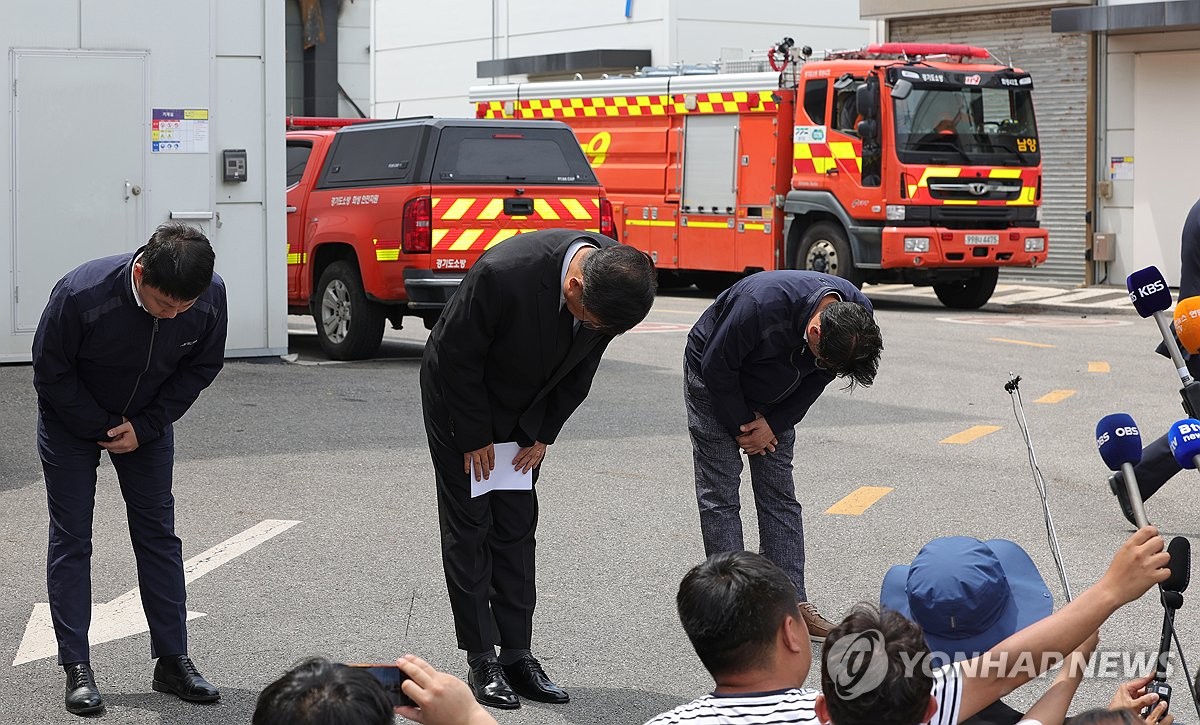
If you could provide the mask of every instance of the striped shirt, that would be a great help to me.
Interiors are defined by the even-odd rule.
[[[645,725],[820,725],[814,709],[817,690],[795,688],[771,692],[723,695],[715,693],[706,695],[652,719]],[[936,670],[931,694],[938,701],[938,708],[927,725],[955,725],[958,721],[962,692],[961,668],[956,663]]]

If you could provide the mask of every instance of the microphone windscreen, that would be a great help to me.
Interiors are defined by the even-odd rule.
[[[1170,572],[1169,576],[1161,585],[1162,589],[1182,594],[1187,588],[1190,582],[1190,542],[1185,536],[1175,536],[1169,543],[1167,549],[1170,558],[1168,566]]]
[[[1142,449],[1139,430],[1130,415],[1123,413],[1106,415],[1098,423],[1096,429],[1096,442],[1100,455],[1109,469],[1113,471],[1119,471],[1123,463],[1137,464],[1141,459]]]
[[[1195,354],[1200,351],[1200,296],[1182,299],[1174,310],[1174,327],[1176,335],[1179,339],[1181,347],[1190,354]]]
[[[1161,272],[1155,267],[1151,266],[1134,272],[1127,277],[1127,287],[1130,298],[1140,316],[1144,318],[1152,316],[1156,312],[1170,309],[1172,302],[1172,295]]]
[[[1177,462],[1183,469],[1193,469],[1197,468],[1195,460],[1200,454],[1200,420],[1188,418],[1178,421],[1172,425],[1168,433],[1168,441],[1172,452]]]

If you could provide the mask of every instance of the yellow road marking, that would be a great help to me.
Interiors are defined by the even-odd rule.
[[[1108,362],[1100,361],[1090,361],[1088,364],[1088,373],[1110,373],[1110,366]]]
[[[1035,400],[1035,403],[1051,404],[1060,402],[1074,395],[1077,391],[1066,389],[1052,391]]]
[[[825,511],[826,514],[845,515],[859,516],[869,507],[894,489],[890,487],[863,486],[848,495]]]
[[[977,425],[966,430],[948,437],[939,442],[946,444],[965,444],[997,431],[1001,429],[1001,426],[987,425]]]
[[[1022,345],[1043,348],[1052,348],[1056,347],[1055,345],[1042,343],[1002,338],[987,338],[991,341]]]

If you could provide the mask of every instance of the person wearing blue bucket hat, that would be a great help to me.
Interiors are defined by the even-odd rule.
[[[931,651],[946,662],[972,658],[990,649],[1015,632],[1049,615],[1054,607],[1052,597],[1036,566],[1027,553],[1016,543],[1001,538],[986,541],[964,536],[936,538],[924,546],[910,565],[895,565],[885,574],[880,597],[881,604],[900,613],[921,625]]]
[[[1053,608],[1052,596],[1031,558],[1018,544],[1004,539],[981,540],[963,535],[933,539],[923,547],[910,565],[894,565],[885,575],[880,594],[881,605],[896,611],[920,625],[933,656],[941,664],[973,658],[987,651],[1015,632],[1049,615]],[[964,722],[964,725],[1012,725],[1023,719],[1023,713],[999,700]]]

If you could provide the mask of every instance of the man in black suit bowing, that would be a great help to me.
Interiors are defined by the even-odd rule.
[[[542,702],[565,703],[570,696],[548,678],[531,651],[532,620],[535,603],[534,549],[537,508],[536,491],[495,491],[472,497],[471,482],[488,478],[497,465],[531,472],[534,483],[546,452],[571,414],[585,398],[608,342],[644,319],[654,301],[656,272],[646,254],[598,234],[555,229],[521,234],[485,252],[466,275],[428,337],[421,370],[421,390],[425,423],[436,477],[443,560],[459,648],[468,652],[468,682],[480,703],[508,710],[520,707],[519,695]],[[495,443],[516,442],[520,449],[514,458],[496,461]]]

